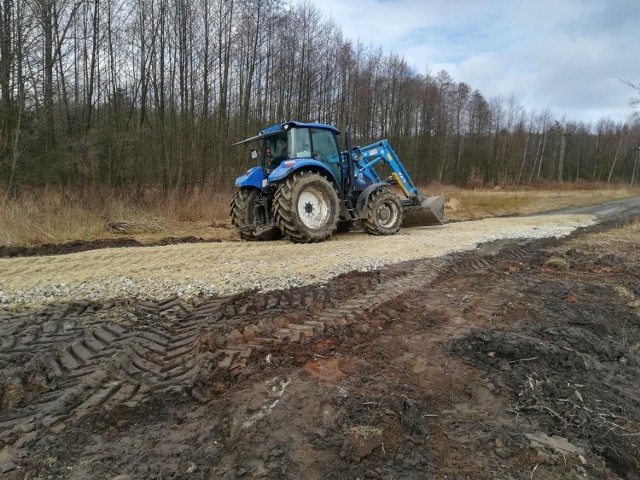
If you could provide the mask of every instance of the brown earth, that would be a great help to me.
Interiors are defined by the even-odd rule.
[[[345,274],[323,285],[186,302],[180,300],[61,304],[0,315],[0,477],[9,479],[40,478],[117,478],[446,479],[639,479],[640,471],[640,250],[637,241],[617,241],[612,225],[584,228],[565,239],[499,241],[464,254],[407,262],[374,272]]]
[[[94,240],[79,240],[62,243],[49,243],[30,247],[22,246],[0,245],[0,258],[26,257],[60,255],[107,248],[117,248],[151,246],[162,246],[189,243],[196,243],[217,242],[233,240],[233,238],[228,238],[230,234],[215,236],[215,233],[206,238],[202,237],[187,236],[177,237],[166,237],[159,240],[144,242],[139,241],[133,238],[126,237],[116,238],[109,238]]]

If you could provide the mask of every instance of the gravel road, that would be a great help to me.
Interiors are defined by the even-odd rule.
[[[471,249],[481,243],[501,239],[557,237],[567,235],[576,228],[594,223],[595,217],[590,214],[571,214],[515,218],[496,218],[449,224],[443,226],[408,228],[391,237],[373,237],[360,232],[333,236],[332,240],[320,244],[298,245],[286,241],[270,242],[229,242],[109,249],[104,249],[52,257],[41,257],[0,259],[0,303],[4,309],[58,302],[123,298],[153,299],[158,300],[173,296],[190,297],[202,295],[227,295],[249,290],[267,291],[324,282],[347,271],[368,271],[399,262],[439,256]]]

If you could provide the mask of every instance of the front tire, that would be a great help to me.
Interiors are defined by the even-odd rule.
[[[283,235],[296,243],[311,243],[320,242],[330,238],[336,228],[339,215],[339,200],[335,189],[332,183],[324,177],[316,173],[304,171],[295,173],[281,184],[276,193],[274,204],[274,213],[276,224],[280,229]]]
[[[398,232],[401,226],[403,218],[403,210],[402,203],[398,196],[386,189],[382,188],[370,194],[367,204],[367,218],[362,221],[363,227],[367,233],[374,235],[392,235]]]
[[[250,241],[263,240],[277,240],[283,237],[281,232],[275,228],[266,232],[256,235],[250,230],[244,228],[255,223],[255,217],[254,208],[256,200],[260,194],[260,190],[256,188],[246,187],[241,187],[235,193],[231,203],[231,210],[230,215],[232,224],[237,230],[242,239]]]

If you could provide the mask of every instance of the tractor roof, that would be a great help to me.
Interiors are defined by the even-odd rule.
[[[289,128],[314,128],[325,129],[333,131],[339,134],[339,130],[331,125],[315,123],[303,123],[295,121],[290,121],[283,124],[279,124],[260,131],[260,134],[265,134],[273,132],[277,132]]]
[[[260,131],[259,135],[245,139],[232,145],[233,146],[247,143],[265,138],[291,128],[313,128],[329,130],[336,134],[340,133],[338,129],[330,125],[315,123],[303,123],[294,121],[290,121],[283,124],[278,124]]]

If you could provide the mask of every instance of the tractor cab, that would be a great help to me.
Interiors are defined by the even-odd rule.
[[[308,124],[297,122],[288,122],[284,124],[276,125],[261,131],[259,135],[244,140],[236,144],[244,144],[252,142],[258,142],[260,150],[261,164],[265,174],[268,178],[284,161],[292,160],[299,166],[307,161],[314,161],[319,162],[329,169],[337,184],[342,184],[342,174],[340,166],[340,155],[337,137],[339,131],[334,127],[322,124]]]

